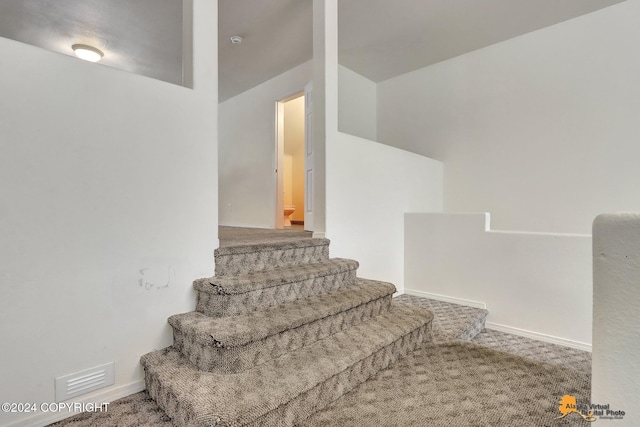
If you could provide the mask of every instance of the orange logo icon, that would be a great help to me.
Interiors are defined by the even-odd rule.
[[[597,419],[593,414],[593,410],[591,409],[588,410],[586,415],[581,412],[578,408],[577,402],[575,397],[570,395],[564,395],[560,401],[559,410],[562,415],[558,416],[556,419],[563,418],[572,413],[576,413],[582,417],[585,421],[592,422]]]

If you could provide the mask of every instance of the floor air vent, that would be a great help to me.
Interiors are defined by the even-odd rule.
[[[106,364],[102,365],[79,372],[59,377],[55,379],[55,390],[56,402],[62,402],[74,397],[82,395],[98,389],[115,384],[115,377],[114,362]]]

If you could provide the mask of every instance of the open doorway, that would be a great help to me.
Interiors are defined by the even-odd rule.
[[[294,228],[304,229],[305,213],[305,99],[304,92],[300,92],[276,103],[276,139],[277,143],[276,154],[277,165],[276,170],[276,228]]]

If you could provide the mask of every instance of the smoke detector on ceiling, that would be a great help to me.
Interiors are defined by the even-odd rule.
[[[231,36],[230,39],[232,44],[237,45],[243,42],[243,38],[237,35],[233,35],[235,36]]]

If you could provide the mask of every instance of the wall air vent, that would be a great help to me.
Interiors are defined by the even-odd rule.
[[[105,364],[79,372],[55,378],[55,394],[56,402],[62,402],[74,397],[82,395],[98,389],[115,384],[115,373],[114,362]]]

